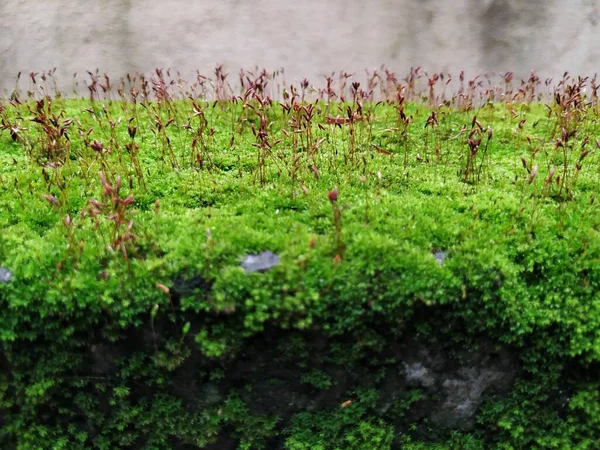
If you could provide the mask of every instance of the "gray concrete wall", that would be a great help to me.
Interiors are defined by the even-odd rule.
[[[234,72],[241,67],[263,66],[269,69],[285,68],[287,79],[308,77],[312,82],[325,73],[343,70],[351,72],[377,67],[384,63],[399,74],[404,74],[412,66],[423,66],[426,70],[457,73],[464,69],[470,74],[494,71],[512,71],[523,77],[533,68],[543,77],[556,77],[567,71],[576,74],[593,75],[600,68],[600,0],[255,0],[0,0],[0,88],[12,88],[16,72],[42,71],[57,67],[59,79],[65,88],[71,81],[73,72],[97,68],[114,76],[133,71],[149,71],[156,67],[173,67],[190,78],[197,69],[209,75],[217,62]]]

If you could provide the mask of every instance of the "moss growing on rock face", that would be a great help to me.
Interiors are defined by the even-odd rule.
[[[0,437],[1,448],[157,448],[415,449],[460,448],[597,448],[599,427],[597,366],[600,359],[600,245],[595,200],[598,179],[597,98],[582,103],[582,86],[565,84],[549,107],[529,103],[525,97],[470,110],[464,99],[432,109],[399,99],[383,103],[302,103],[290,96],[281,105],[257,94],[238,101],[171,100],[135,102],[46,99],[2,105],[0,116]]]

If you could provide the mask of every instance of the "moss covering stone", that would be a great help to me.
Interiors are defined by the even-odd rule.
[[[301,103],[295,96],[279,103],[257,95],[230,101],[181,100],[141,101],[40,99],[2,104],[0,111],[0,395],[0,447],[7,449],[228,449],[464,449],[599,448],[600,425],[600,262],[598,224],[598,103],[574,84],[546,106],[531,101],[491,102],[475,109],[452,102],[433,107],[413,101]],[[276,263],[246,271],[245,258],[265,252]]]

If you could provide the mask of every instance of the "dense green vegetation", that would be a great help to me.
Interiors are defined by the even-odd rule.
[[[453,98],[420,97],[410,85],[397,84],[382,93],[382,103],[355,84],[344,99],[326,90],[318,102],[288,88],[280,103],[266,97],[259,78],[232,101],[217,91],[217,100],[178,98],[159,72],[152,95],[98,95],[93,88],[89,99],[65,100],[59,96],[15,97],[0,104],[0,264],[13,278],[0,287],[0,447],[7,449],[224,448],[263,449],[463,449],[598,448],[600,432],[600,247],[597,194],[599,181],[598,104],[594,82],[566,79],[544,103],[535,96],[538,79],[503,97],[469,91]],[[449,352],[479,347],[484,339],[513,353],[518,363],[518,375],[504,394],[485,393],[472,426],[441,429],[413,411],[428,401],[423,388],[408,389],[384,409],[383,386],[387,371],[404,364],[396,349],[418,339]],[[271,250],[281,262],[267,272],[248,273],[240,266],[245,256]],[[286,396],[292,379],[299,393],[319,400],[311,407]],[[276,395],[266,397],[263,379]],[[270,378],[274,366],[287,372]]]

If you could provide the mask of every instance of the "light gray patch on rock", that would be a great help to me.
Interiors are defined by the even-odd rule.
[[[430,388],[435,383],[435,379],[433,375],[424,365],[418,362],[408,364],[404,362],[405,375],[407,383],[409,386]]]
[[[482,397],[488,388],[501,383],[503,379],[507,377],[507,372],[496,368],[466,368],[462,367],[452,378],[447,378],[442,384],[442,390],[445,395],[445,400],[437,412],[434,413],[431,418],[432,423],[446,427],[454,427],[463,428],[471,424],[482,401]]]
[[[490,342],[482,341],[478,346],[470,348],[455,349],[451,355],[439,345],[420,342],[415,342],[411,345],[410,354],[405,357],[397,373],[402,380],[398,380],[389,392],[402,392],[407,388],[421,390],[424,398],[409,411],[415,421],[425,417],[439,429],[448,429],[471,430],[475,424],[478,411],[486,397],[493,395],[503,395],[509,391],[520,370],[514,354],[507,348],[497,347]]]
[[[12,281],[13,277],[13,276],[12,272],[8,269],[3,267],[0,267],[0,284],[6,284]]]
[[[441,265],[444,263],[447,256],[447,252],[442,250],[435,252],[433,255],[437,262]]]
[[[260,272],[264,272],[271,269],[275,267],[279,264],[279,257],[274,253],[270,251],[265,251],[255,255],[247,255],[241,265],[242,268],[248,273]]]

